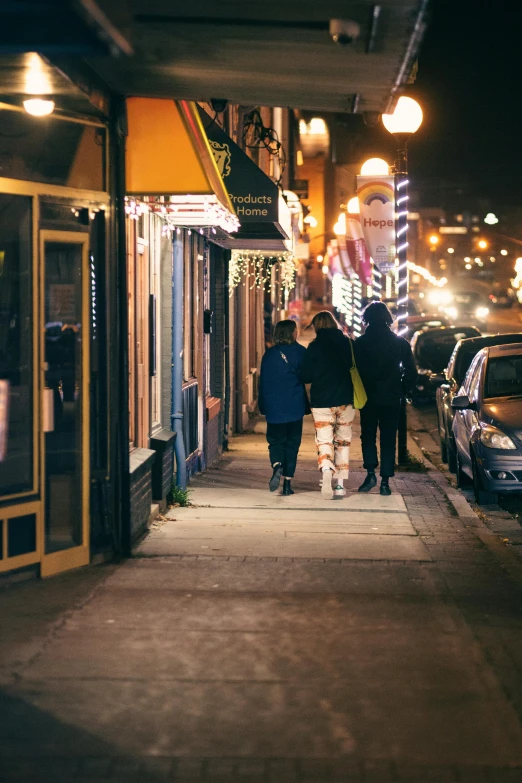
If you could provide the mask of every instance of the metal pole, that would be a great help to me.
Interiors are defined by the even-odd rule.
[[[409,281],[408,264],[408,173],[407,142],[408,134],[396,134],[399,145],[397,156],[395,176],[396,211],[395,231],[396,235],[396,256],[398,260],[398,312],[397,316],[398,324],[398,334],[400,335],[406,331],[404,323],[408,316]],[[407,435],[407,412],[405,396],[402,396],[399,415],[398,432],[398,463],[403,465],[408,463]]]
[[[172,394],[171,427],[176,434],[175,446],[176,466],[176,485],[182,489],[186,489],[187,483],[186,458],[183,429],[183,399],[182,395],[183,373],[183,295],[184,247],[182,239],[174,232],[172,241],[173,257],[172,290]]]

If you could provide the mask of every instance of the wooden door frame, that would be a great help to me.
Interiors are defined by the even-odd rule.
[[[82,383],[81,387],[82,405],[82,545],[73,547],[48,554],[45,553],[45,513],[39,514],[39,538],[41,549],[41,576],[46,577],[89,564],[90,557],[90,376],[90,327],[89,250],[90,239],[89,233],[41,229],[39,237],[40,263],[39,302],[38,323],[40,331],[39,348],[40,346],[39,399],[43,401],[45,344],[44,330],[45,286],[45,246],[47,242],[82,245],[82,276],[81,280],[82,312]],[[40,435],[41,473],[40,479],[42,491],[43,508],[45,509],[45,435],[42,428]]]

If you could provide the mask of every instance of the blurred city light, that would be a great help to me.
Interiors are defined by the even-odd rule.
[[[499,222],[499,221],[495,214],[493,213],[488,213],[484,219],[484,222],[489,225],[493,225]]]
[[[431,245],[437,245],[440,240],[438,235],[434,234],[433,234],[429,237],[429,241]]]
[[[364,162],[361,168],[361,175],[366,176],[383,176],[381,175],[387,176],[389,173],[389,165],[383,159],[375,157],[377,158],[370,158]]]
[[[449,247],[448,249],[447,247],[447,251],[449,254],[453,254],[455,251],[453,247]]]
[[[465,269],[470,270],[472,269],[472,265],[470,263],[466,263],[465,265]]]
[[[481,249],[486,249],[488,246],[488,244],[486,240],[482,239],[478,242],[478,247]]]
[[[304,218],[303,222],[308,225],[312,228],[316,228],[318,224],[318,222],[316,218],[312,215],[306,215],[308,216]]]
[[[360,207],[358,198],[356,196],[351,198],[348,202],[347,207],[347,212],[351,214],[359,214],[360,212]]]
[[[506,256],[508,255],[508,251],[504,249],[503,248],[500,252],[500,253],[502,256]]]
[[[339,216],[337,221],[333,227],[333,231],[336,235],[341,236],[346,236],[346,215],[343,211]]]

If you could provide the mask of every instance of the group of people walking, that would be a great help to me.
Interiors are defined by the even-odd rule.
[[[416,372],[409,343],[391,331],[393,317],[384,303],[374,302],[367,306],[363,314],[365,333],[354,341],[345,335],[330,311],[317,312],[311,323],[316,335],[307,348],[297,343],[298,331],[296,323],[291,320],[280,321],[275,327],[273,345],[264,354],[261,366],[259,397],[259,410],[266,417],[269,454],[273,472],[269,482],[270,491],[277,491],[283,478],[283,495],[295,494],[290,484],[295,472],[302,435],[303,419],[308,412],[313,416],[322,494],[325,498],[342,497],[347,493],[343,483],[349,478],[349,456],[354,415],[354,373],[358,371],[365,393],[362,404],[359,388],[356,401],[360,409],[361,437],[364,467],[368,474],[357,491],[367,492],[377,485],[376,470],[379,464],[377,448],[377,428],[380,432],[380,495],[391,495],[389,480],[394,474],[396,439],[401,399],[409,395],[416,379]],[[310,383],[310,399],[305,389]]]

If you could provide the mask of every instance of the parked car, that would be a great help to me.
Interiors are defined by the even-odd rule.
[[[485,298],[482,294],[472,291],[457,291],[452,294],[451,301],[440,308],[444,314],[458,324],[468,324],[477,323],[482,326],[486,326],[489,313],[489,300]]]
[[[498,501],[498,493],[522,492],[522,343],[484,348],[474,358],[459,393],[453,398],[452,405],[456,412],[453,423],[453,432],[456,446],[457,480],[458,486],[464,486],[468,477],[472,479],[475,497],[477,503],[490,503]]]
[[[490,304],[495,307],[500,308],[511,308],[514,301],[513,291],[510,289],[495,289],[489,296]]]
[[[451,321],[441,314],[425,314],[421,315],[411,315],[406,319],[400,323],[396,320],[392,326],[394,332],[401,330],[401,334],[406,340],[410,341],[416,331],[425,331],[429,329],[438,328],[444,326],[452,326]],[[402,331],[405,325],[407,331]]]
[[[437,414],[440,443],[441,457],[443,461],[448,463],[448,467],[452,472],[456,472],[456,452],[452,429],[454,414],[454,410],[451,406],[452,401],[462,384],[473,359],[481,348],[505,344],[522,343],[522,333],[511,333],[470,338],[460,340],[456,345],[444,374],[446,381],[437,388],[436,395]]]
[[[414,404],[433,400],[436,395],[436,390],[445,380],[444,373],[456,344],[464,338],[481,336],[481,332],[476,327],[470,326],[457,327],[456,326],[435,328],[424,331],[417,331],[412,338],[411,344],[414,360],[417,368],[418,376],[413,398]]]

